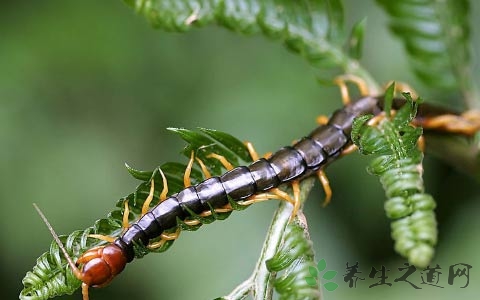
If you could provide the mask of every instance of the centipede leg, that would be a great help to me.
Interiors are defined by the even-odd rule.
[[[122,231],[128,230],[129,226],[129,216],[130,210],[128,204],[128,199],[125,199],[124,204],[124,209],[122,221]],[[106,235],[94,234],[89,234],[88,236],[92,238],[98,239],[109,242],[113,242],[116,238],[111,236]]]
[[[244,143],[246,146],[250,156],[251,157],[253,161],[257,161],[260,158],[254,147],[252,143],[248,141],[245,141]]]
[[[343,156],[345,156],[357,151],[358,149],[358,148],[355,144],[351,144],[349,145],[343,149],[340,155]]]
[[[367,85],[365,81],[361,78],[357,76],[349,74],[338,76],[334,79],[334,83],[338,85],[340,90],[341,95],[343,104],[347,105],[351,103],[351,100],[346,83],[349,82],[356,84],[362,96],[365,96],[369,94],[369,90]]]
[[[197,220],[193,219],[187,219],[183,221],[186,225],[191,226],[195,226],[201,224],[201,222]]]
[[[332,191],[328,178],[323,170],[322,169],[317,172],[317,174],[319,179],[322,185],[323,189],[325,193],[325,198],[323,203],[323,207],[327,206],[330,203],[332,195]]]
[[[191,171],[193,166],[194,158],[194,152],[192,149],[191,153],[190,158],[185,171],[184,176],[184,186],[187,187],[191,186],[191,177],[190,179]]]
[[[256,203],[260,202],[274,199],[283,201],[287,201],[293,205],[295,205],[295,200],[291,198],[291,196],[287,193],[277,188],[272,188],[274,189],[270,189],[267,193],[262,193],[252,196],[245,200],[238,202],[241,205],[247,206]]]
[[[219,155],[215,153],[212,153],[206,156],[209,158],[214,158],[218,160],[224,167],[227,171],[231,170],[234,168],[232,164],[223,156]]]
[[[208,210],[204,211],[199,214],[200,217],[208,217],[212,215],[214,213],[226,213],[232,211],[233,209],[230,204],[228,204],[220,208],[216,208],[212,210]],[[191,226],[195,226],[200,224],[202,223],[198,220],[194,219],[187,220],[189,219],[183,221],[186,225]]]
[[[159,203],[165,200],[166,200],[168,192],[168,183],[166,177],[161,169],[159,169],[160,174],[161,174],[163,186],[162,192],[160,194],[159,199]]]
[[[370,126],[377,126],[380,122],[386,118],[386,116],[384,112],[381,113],[368,120],[367,125]]]
[[[290,221],[292,221],[294,219],[297,214],[300,207],[301,202],[300,201],[300,185],[298,180],[296,180],[291,183],[292,187],[294,199],[293,211],[290,217]]]
[[[141,216],[145,215],[148,212],[150,204],[153,199],[154,195],[154,180],[152,177],[149,194],[145,200],[145,201],[143,204],[141,212]]]
[[[328,117],[324,115],[321,115],[316,118],[316,123],[319,125],[325,125],[327,124],[329,119]]]
[[[125,199],[124,204],[124,209],[122,221],[122,230],[123,232],[129,228],[129,216],[130,210],[128,204],[128,199]],[[106,235],[96,234],[88,234],[88,238],[89,237],[101,240],[112,243],[116,238],[116,237]]]
[[[289,202],[293,207],[292,214],[290,218],[290,222],[295,217],[299,209],[300,205],[300,189],[299,182],[296,180],[291,183],[293,192],[293,198],[287,193],[277,188],[272,189],[267,192],[269,193],[262,193],[251,197],[246,200],[239,202],[240,205],[250,205],[254,203],[275,199]]]
[[[249,154],[252,159],[252,161],[256,161],[261,158],[255,149],[252,143],[248,141],[243,142],[246,146],[249,152]],[[272,152],[266,152],[262,157],[266,159],[268,159],[272,154]]]
[[[415,125],[423,127],[425,129],[430,129],[441,130],[447,132],[454,133],[458,133],[470,136],[474,134],[480,130],[480,111],[476,110],[470,110],[460,115],[455,115],[449,114],[417,120],[414,123]]]
[[[147,247],[150,249],[156,249],[163,246],[167,241],[174,240],[178,238],[180,234],[181,231],[180,228],[176,228],[178,229],[173,233],[162,233],[160,237],[161,237],[161,240],[157,242],[150,243]]]
[[[123,230],[125,230],[129,228],[129,216],[130,210],[128,204],[128,199],[125,199],[124,204],[124,211],[122,220],[122,224]]]
[[[424,153],[425,151],[425,139],[423,135],[421,135],[418,140],[417,144],[417,148],[418,147],[420,151]]]
[[[97,239],[102,240],[107,242],[112,243],[115,241],[116,237],[109,236],[107,235],[93,234],[89,234],[88,237]]]
[[[199,164],[203,174],[204,174],[205,179],[207,179],[212,177],[211,174],[206,166],[203,162],[202,160],[197,157],[196,156],[196,160],[198,164]]]

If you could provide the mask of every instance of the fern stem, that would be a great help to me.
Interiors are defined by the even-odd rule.
[[[292,206],[284,201],[282,201],[273,218],[270,226],[258,261],[252,276],[253,282],[253,299],[259,300],[268,299],[272,299],[274,279],[275,279],[275,274],[268,271],[266,265],[266,260],[271,259],[278,250],[285,235],[285,230],[289,222],[292,211]],[[314,179],[310,178],[301,182],[300,195],[301,209],[310,192],[314,182]]]
[[[480,94],[477,87],[476,86],[473,81],[473,76],[472,78],[470,73],[470,77],[463,76],[462,75],[463,79],[460,79],[460,88],[464,99],[464,103],[468,109],[480,109]],[[459,74],[459,78],[461,78],[460,76]]]
[[[251,292],[254,300],[259,300],[272,299],[274,285],[275,273],[269,272],[266,266],[266,261],[275,255],[278,250],[285,235],[285,231],[290,219],[292,211],[292,205],[284,201],[282,201],[275,213],[270,224],[259,258],[251,276],[245,281],[235,288],[229,295],[225,296],[220,299],[237,300],[243,299]],[[300,186],[300,198],[301,206],[298,215],[304,215],[301,211],[304,203],[308,196],[313,186],[315,180],[312,177],[303,181]]]
[[[382,89],[375,79],[372,76],[365,68],[363,68],[359,62],[348,57],[344,58],[343,68],[346,74],[350,74],[359,77],[364,80],[366,84],[371,95],[379,95],[383,93]]]
[[[252,281],[251,278],[249,278],[239,285],[229,294],[219,299],[226,300],[241,300],[246,298],[249,294],[251,290],[252,285]]]

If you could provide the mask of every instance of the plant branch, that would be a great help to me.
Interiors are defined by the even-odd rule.
[[[292,205],[283,200],[279,206],[274,215],[268,230],[267,235],[262,248],[260,256],[251,276],[245,281],[234,289],[229,295],[223,297],[222,299],[235,300],[244,299],[250,292],[253,296],[253,299],[259,300],[272,299],[274,286],[273,285],[276,274],[268,271],[266,265],[266,261],[275,255],[281,245],[285,235],[285,230],[289,222],[292,211]],[[301,206],[297,217],[304,214],[301,211],[304,203],[308,196],[315,181],[312,177],[302,181],[300,188],[300,198]]]

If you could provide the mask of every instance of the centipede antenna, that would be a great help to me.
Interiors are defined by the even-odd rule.
[[[73,261],[66,250],[63,244],[56,233],[46,217],[41,210],[36,204],[37,203],[33,203],[33,205],[39,215],[46,225],[54,239],[57,244],[61,250],[63,254],[74,274],[77,278],[81,280],[82,276],[82,274]]]

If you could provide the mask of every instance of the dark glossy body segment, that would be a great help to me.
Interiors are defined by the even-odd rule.
[[[228,204],[228,198],[238,201],[279,186],[281,184],[310,175],[317,171],[340,154],[349,143],[352,124],[355,117],[365,114],[374,113],[377,109],[378,100],[372,97],[365,97],[354,103],[334,112],[328,123],[317,128],[309,135],[293,145],[285,147],[277,151],[268,159],[260,159],[247,166],[237,167],[218,177],[209,178],[195,186],[188,187],[176,194],[171,196],[159,204],[128,228],[122,236],[114,242],[123,250],[129,262],[133,259],[133,243],[142,243],[146,246],[150,240],[159,236],[163,231],[177,226],[177,219],[184,220],[193,213],[198,214],[202,212],[221,207]]]

